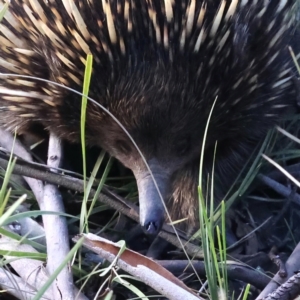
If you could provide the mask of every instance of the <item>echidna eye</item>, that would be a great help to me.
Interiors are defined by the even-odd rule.
[[[128,143],[124,141],[120,140],[117,140],[116,143],[116,148],[121,152],[126,155],[130,154],[131,150],[130,144],[129,146]]]
[[[182,156],[186,154],[187,154],[190,149],[190,139],[188,138],[186,138],[182,140],[177,143],[176,148],[176,152],[178,156]]]

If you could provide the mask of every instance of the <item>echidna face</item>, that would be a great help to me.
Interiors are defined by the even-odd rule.
[[[117,134],[115,139],[105,139],[104,146],[110,154],[114,156],[124,165],[132,170],[136,178],[139,193],[140,219],[141,224],[148,234],[157,234],[163,224],[165,211],[162,201],[164,201],[171,197],[172,192],[171,187],[173,174],[200,153],[200,148],[199,143],[192,144],[192,138],[188,135],[180,137],[173,133],[171,134],[166,127],[165,133],[160,136],[151,134],[147,135],[142,133],[132,135],[143,156],[144,160],[131,141],[127,138],[125,134]],[[146,166],[145,161],[147,162],[148,166]]]
[[[156,234],[162,225],[165,212],[162,199],[166,200],[171,194],[171,178],[175,172],[200,154],[205,122],[193,95],[190,88],[184,87],[187,83],[182,80],[179,82],[163,80],[172,73],[165,73],[160,76],[159,86],[149,79],[150,75],[145,78],[133,75],[130,82],[123,87],[122,83],[116,84],[114,90],[107,101],[109,110],[121,123],[126,129],[139,148],[139,152],[123,130],[107,115],[102,124],[100,145],[126,166],[132,170],[136,178],[139,192],[140,214],[141,225],[145,228],[148,233]],[[135,82],[133,91],[129,88],[131,81]],[[155,179],[155,184],[149,170],[145,164],[145,160]]]

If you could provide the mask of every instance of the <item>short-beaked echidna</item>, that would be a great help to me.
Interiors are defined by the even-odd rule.
[[[206,174],[210,173],[213,160],[215,143],[218,142],[215,160],[216,194],[220,200],[256,146],[272,126],[295,105],[296,92],[291,79],[292,63],[288,48],[293,32],[293,27],[295,0],[101,0],[12,0],[9,9],[1,23],[0,50],[0,72],[27,75],[51,80],[81,91],[87,54],[93,54],[93,71],[89,96],[107,108],[124,126],[136,142],[148,162],[164,198],[168,199],[172,220],[188,218],[187,223],[192,226],[197,218],[198,199],[197,194],[199,159],[206,123],[212,109],[212,114],[207,133],[204,168]],[[62,138],[78,143],[80,136],[81,97],[49,83],[27,78],[5,77],[0,78],[0,124],[11,130],[25,130],[34,122],[39,122]],[[96,105],[89,103],[87,108],[86,137],[89,145],[99,145],[133,171],[138,184],[140,207],[140,222],[149,233],[157,233],[163,222],[165,212],[150,175],[140,156],[122,129]]]

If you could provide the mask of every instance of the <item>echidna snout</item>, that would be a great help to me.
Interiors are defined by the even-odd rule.
[[[161,228],[164,222],[165,211],[164,207],[163,202],[166,198],[170,196],[171,190],[170,176],[163,168],[159,168],[159,164],[156,160],[152,160],[149,164],[152,174],[147,170],[143,172],[135,174],[137,182],[139,194],[140,216],[140,223],[146,233],[152,235],[157,235]]]

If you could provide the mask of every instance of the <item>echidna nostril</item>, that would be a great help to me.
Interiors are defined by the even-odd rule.
[[[154,235],[154,236],[158,234],[163,224],[163,219],[159,220],[155,220],[147,222],[143,227],[144,230],[146,234],[150,235]]]

